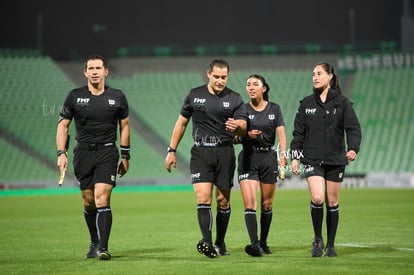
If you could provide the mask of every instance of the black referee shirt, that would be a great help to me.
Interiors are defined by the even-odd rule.
[[[243,103],[242,97],[237,93],[226,87],[219,95],[212,94],[208,91],[207,84],[199,87],[192,89],[185,99],[180,114],[185,117],[188,118],[192,117],[193,129],[193,138],[195,143],[208,143],[215,144],[219,142],[232,142],[233,134],[226,131],[225,121],[226,122],[228,118],[240,119],[242,117],[233,117],[236,109],[240,107]]]
[[[243,139],[243,145],[247,146],[266,147],[275,145],[276,133],[276,128],[285,125],[280,106],[277,103],[269,102],[263,111],[257,111],[252,108],[249,103],[244,104],[243,107],[238,110],[237,113],[243,113],[244,119],[247,120],[247,131],[254,130],[259,130],[263,132],[260,138],[254,139]]]
[[[66,98],[60,113],[60,120],[63,119],[75,120],[76,134],[76,138],[78,142],[91,143],[104,143],[115,142],[117,139],[117,131],[118,121],[127,117],[129,112],[128,107],[128,103],[126,98],[122,91],[105,86],[105,92],[98,96],[92,95],[87,86],[79,88],[73,89]]]

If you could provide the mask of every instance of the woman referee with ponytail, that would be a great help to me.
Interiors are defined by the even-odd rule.
[[[361,128],[356,114],[350,101],[342,94],[334,69],[329,63],[318,63],[313,70],[313,94],[304,98],[301,102],[294,121],[293,139],[291,143],[292,160],[291,164],[292,172],[297,175],[299,174],[299,159],[303,165],[311,197],[310,210],[314,233],[314,238],[311,253],[312,257],[319,257],[323,255],[324,244],[322,234],[322,228],[325,202],[327,211],[326,215],[327,245],[325,249],[325,255],[330,257],[337,256],[334,245],[339,219],[339,192],[347,163],[356,159],[361,141]]]

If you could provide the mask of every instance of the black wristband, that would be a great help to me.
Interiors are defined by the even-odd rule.
[[[57,150],[57,155],[58,157],[63,154],[67,155],[66,150]]]
[[[168,146],[167,151],[168,153],[172,152],[176,152],[176,149],[175,149],[170,146]]]
[[[121,145],[120,147],[121,153],[121,158],[124,159],[129,160],[130,158],[130,146],[125,146]]]

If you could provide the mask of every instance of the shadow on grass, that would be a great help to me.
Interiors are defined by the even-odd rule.
[[[172,261],[191,262],[198,261],[202,262],[214,260],[223,261],[231,260],[232,263],[242,262],[244,263],[252,261],[253,262],[263,259],[265,261],[286,258],[303,260],[312,258],[310,253],[311,249],[311,245],[298,245],[294,246],[270,246],[272,254],[261,257],[251,257],[245,253],[245,246],[229,247],[230,257],[219,257],[212,259],[198,253],[196,249],[184,248],[186,249],[169,247],[141,248],[119,251],[113,257],[114,260],[129,261],[143,261],[147,260]],[[336,249],[339,257],[344,257],[361,254],[369,254],[376,255],[402,251],[405,249],[385,245],[365,246],[354,246],[341,244],[337,244]],[[414,249],[409,248],[405,251],[408,253],[414,253]]]

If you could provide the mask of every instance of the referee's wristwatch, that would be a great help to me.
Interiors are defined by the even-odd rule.
[[[57,157],[58,157],[63,154],[66,156],[67,156],[67,154],[66,150],[57,150]]]
[[[168,153],[173,152],[175,153],[176,151],[176,149],[175,149],[170,146],[168,146],[167,151]]]

